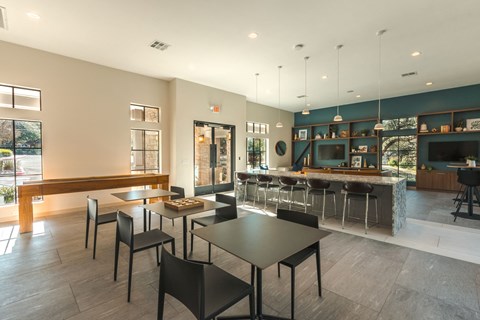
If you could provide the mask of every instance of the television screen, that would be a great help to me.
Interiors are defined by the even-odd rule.
[[[472,155],[478,157],[478,141],[453,141],[449,142],[429,142],[428,149],[428,160],[431,161],[445,162],[454,161],[464,162],[466,156]]]
[[[333,144],[331,145],[319,145],[318,148],[318,156],[319,160],[341,160],[345,159],[345,145],[343,144]]]

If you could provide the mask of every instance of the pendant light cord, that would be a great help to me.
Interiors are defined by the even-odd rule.
[[[379,46],[379,50],[378,69],[378,121],[380,121],[381,109],[381,64],[382,52],[382,48],[381,44],[382,36],[386,31],[387,30],[381,30],[377,32],[377,34],[379,38],[379,43],[378,41]]]
[[[280,73],[282,66],[278,66],[278,111],[279,109],[278,114],[278,119],[280,123],[280,83],[281,71]]]
[[[257,73],[255,74],[256,78],[256,103],[258,103],[258,79],[259,73]]]
[[[307,60],[310,58],[307,56],[304,58],[305,62],[305,88],[304,99],[305,109],[307,109]]]

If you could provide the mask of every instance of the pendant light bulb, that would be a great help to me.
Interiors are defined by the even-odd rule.
[[[374,125],[374,130],[379,131],[384,130],[384,127],[381,120],[381,41],[382,35],[388,30],[382,29],[384,30],[380,30],[375,34],[378,36],[379,42],[379,50],[378,71],[378,123]]]
[[[340,96],[339,94],[340,90],[340,49],[344,46],[342,45],[338,45],[335,47],[337,51],[337,113],[333,120],[334,122],[338,122],[343,121],[343,119],[339,112]]]
[[[280,120],[280,91],[280,73],[282,66],[278,66],[278,122],[276,124],[276,128],[281,128],[283,127],[283,123]]]
[[[305,66],[305,84],[304,89],[305,87],[304,98],[304,108],[302,111],[302,115],[309,115],[310,113],[309,108],[308,110],[307,99],[307,61],[309,58],[307,55],[305,58],[304,56]]]

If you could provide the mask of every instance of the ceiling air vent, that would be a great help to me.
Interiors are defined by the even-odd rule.
[[[300,99],[301,98],[309,97],[305,95],[299,95],[296,97]]]
[[[7,23],[6,12],[6,8],[0,6],[0,29],[4,29],[7,30]]]
[[[163,51],[165,51],[170,45],[166,43],[161,41],[155,40],[150,45],[151,48],[154,48]]]
[[[415,72],[411,72],[405,73],[400,76],[404,77],[408,77],[417,75],[418,74],[415,70]]]

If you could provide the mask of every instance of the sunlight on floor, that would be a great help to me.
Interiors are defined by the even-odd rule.
[[[19,229],[19,225],[12,225],[0,227],[0,255],[3,255],[12,253],[14,247],[17,240],[20,236]],[[45,224],[43,220],[39,221],[33,223],[33,231],[31,235],[33,237],[41,236],[45,234]]]

